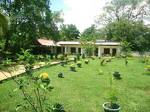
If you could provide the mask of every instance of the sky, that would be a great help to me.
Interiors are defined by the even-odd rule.
[[[93,24],[94,24],[94,20],[96,19],[96,15],[97,16],[102,12],[102,8],[103,8],[105,4],[108,0],[51,0],[51,9],[54,11],[58,11],[62,10],[63,12],[64,24],[75,24],[77,27],[81,32],[85,29],[89,27]]]

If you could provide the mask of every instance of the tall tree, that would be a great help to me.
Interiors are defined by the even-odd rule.
[[[102,14],[100,15],[96,21],[99,24],[106,24],[116,20],[118,21],[122,18],[124,18],[130,20],[143,20],[146,16],[147,18],[148,12],[149,14],[148,6],[146,0],[113,0],[109,2],[108,2],[104,8],[104,10]]]
[[[80,34],[80,33],[76,26],[72,24],[67,24],[69,25],[64,25],[60,26],[60,33],[62,40],[74,40],[79,38]]]
[[[98,28],[94,25],[91,25],[89,28],[85,29],[81,35],[81,40],[85,41],[83,40],[91,41],[95,41],[97,39],[103,39],[104,38],[103,29],[96,29]]]
[[[18,50],[21,48],[30,48],[30,47],[34,41],[38,38],[44,37],[51,38],[55,40],[59,39],[58,38],[58,29],[55,24],[52,17],[52,13],[50,9],[50,1],[48,0],[12,0],[14,1],[8,0],[2,0],[1,5],[3,12],[4,12],[9,16],[11,25],[10,26],[10,32],[8,37],[12,37],[11,38],[11,39],[9,38],[9,44],[13,50]],[[7,44],[5,45],[8,45],[8,41]]]

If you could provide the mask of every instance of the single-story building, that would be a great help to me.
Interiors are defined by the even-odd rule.
[[[52,40],[40,39],[37,40],[37,41],[41,47],[42,47],[42,46],[47,48],[48,50],[49,48],[49,52],[55,54],[69,54],[67,53],[71,54],[75,54],[79,53],[80,54],[84,54],[85,52],[85,51],[80,42],[78,41],[62,41],[56,42]],[[110,55],[112,56],[119,55],[121,50],[121,47],[119,42],[115,42],[104,40],[98,40],[94,43],[95,47],[95,51],[93,51],[93,55],[101,57],[101,56],[106,55]]]

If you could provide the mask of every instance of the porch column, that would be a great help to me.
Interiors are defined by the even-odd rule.
[[[112,57],[112,48],[110,48],[110,53]]]
[[[67,52],[67,46],[65,46],[65,55]]]
[[[81,54],[83,54],[83,49],[81,47]]]
[[[78,51],[78,47],[76,47],[76,54],[80,53]]]
[[[102,53],[101,55],[101,49],[102,48],[98,47],[98,57],[101,57]]]

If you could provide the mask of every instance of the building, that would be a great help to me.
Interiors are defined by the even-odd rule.
[[[80,54],[84,54],[85,52],[85,51],[80,42],[78,41],[62,41],[56,42],[52,40],[40,39],[36,40],[38,41],[39,45],[47,48],[48,50],[49,48],[49,52],[55,54],[75,54],[79,53]],[[103,56],[107,55],[114,56],[121,54],[120,53],[120,48],[121,50],[120,43],[118,42],[112,42],[104,40],[98,40],[94,43],[93,43],[95,46],[95,51],[93,51],[93,55],[100,57]]]

